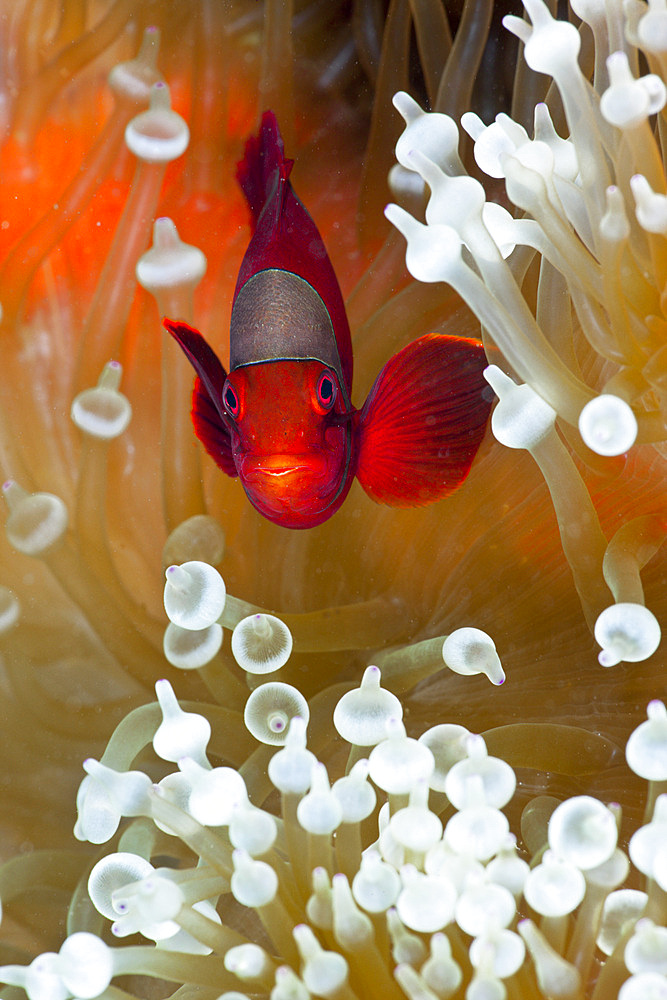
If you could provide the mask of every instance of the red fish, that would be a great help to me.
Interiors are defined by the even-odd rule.
[[[230,375],[203,337],[185,323],[164,319],[165,326],[178,342],[196,371],[192,415],[196,434],[223,472],[239,477],[250,502],[267,519],[288,528],[309,528],[327,520],[342,505],[355,475],[372,500],[403,508],[431,503],[453,492],[465,479],[484,434],[492,396],[481,374],[487,363],[480,342],[433,333],[423,336],[392,357],[380,372],[361,411],[350,403],[353,361],[350,331],[338,282],[317,227],[295,193],[289,179],[293,161],[286,159],[275,115],[266,111],[258,135],[249,139],[236,174],[252,214],[253,234],[241,266],[234,295],[230,332]]]

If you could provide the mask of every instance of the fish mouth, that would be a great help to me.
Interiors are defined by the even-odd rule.
[[[325,510],[336,496],[339,485],[339,474],[325,454],[311,453],[307,454],[282,454],[268,456],[246,455],[237,460],[239,475],[250,500],[260,512],[274,516],[286,514],[316,514]]]
[[[266,475],[270,476],[288,474],[292,472],[296,473],[309,472],[314,475],[326,473],[328,464],[324,455],[314,455],[308,454],[300,455],[286,454],[288,455],[248,456],[242,462],[247,475]]]

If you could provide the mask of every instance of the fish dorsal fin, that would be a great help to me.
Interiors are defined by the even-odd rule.
[[[353,361],[350,331],[340,287],[317,226],[293,189],[289,177],[293,161],[285,159],[282,139],[274,114],[268,110],[263,116],[258,135],[249,139],[246,145],[244,158],[238,165],[237,176],[251,211],[253,226],[253,234],[239,271],[234,298],[235,302],[246,283],[259,272],[267,270],[282,270],[297,275],[310,285],[321,299],[330,317],[344,383],[348,394],[351,389]]]
[[[236,476],[237,472],[232,453],[230,433],[224,415],[225,411],[222,402],[222,392],[226,377],[226,372],[217,356],[201,334],[186,323],[164,319],[163,323],[168,332],[173,336],[194,368],[197,375],[193,391],[191,412],[195,433],[209,454],[227,475]]]
[[[430,503],[452,493],[465,479],[484,435],[493,396],[482,375],[487,362],[482,346],[477,341],[436,334],[428,334],[411,343],[387,362],[374,384],[359,417],[357,476],[364,490],[375,501],[399,507],[417,506]]]
[[[277,195],[276,213],[280,215],[285,188],[283,182],[289,178],[294,161],[284,157],[284,144],[273,112],[265,112],[258,135],[249,137],[246,142],[243,159],[238,163],[236,172],[237,180],[244,194],[252,215],[254,229],[267,202],[273,202]]]

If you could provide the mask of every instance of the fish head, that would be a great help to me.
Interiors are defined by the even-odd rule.
[[[222,397],[231,435],[233,457],[241,482],[251,503],[266,518],[285,527],[294,528],[312,527],[324,521],[338,509],[348,491],[352,477],[352,415],[336,372],[321,361],[309,359],[269,361],[245,365],[232,371],[224,383]]]

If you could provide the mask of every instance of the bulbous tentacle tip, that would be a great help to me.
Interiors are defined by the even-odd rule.
[[[235,900],[245,906],[254,908],[268,905],[274,898],[278,888],[278,878],[273,868],[264,862],[255,860],[245,851],[237,848],[233,853],[232,858],[234,869],[231,879],[231,890]]]
[[[623,661],[630,662],[637,662],[647,659],[657,650],[661,640],[661,630],[657,620],[651,611],[642,605],[629,602],[620,602],[607,607],[597,618],[594,632],[596,641],[603,648],[598,657],[601,665],[607,667],[614,666]]]
[[[274,968],[272,960],[263,947],[253,943],[247,943],[232,947],[225,953],[223,961],[226,970],[234,974],[240,981],[250,981],[259,980],[270,976]],[[222,994],[219,1000],[239,1000],[246,995],[235,991],[229,991]]]
[[[548,850],[544,853],[542,862],[533,868],[526,881],[524,888],[524,898],[535,911],[545,917],[562,917],[574,911],[583,899],[586,889],[584,874],[572,863],[556,855],[554,851]]]
[[[485,203],[485,192],[480,182],[468,176],[449,177],[437,163],[419,149],[413,149],[408,156],[409,161],[429,186],[431,193],[426,210],[426,220],[429,225],[449,225],[460,233],[468,218],[479,216]]]
[[[338,952],[326,951],[322,948],[310,927],[302,923],[293,929],[293,936],[303,964],[302,977],[307,989],[314,995],[333,997],[340,994],[347,986],[349,968],[346,959]]]
[[[241,668],[252,674],[260,674],[271,673],[282,668],[288,660],[291,654],[293,642],[290,630],[279,618],[264,612],[248,616],[238,623],[232,633],[231,647],[234,657]]]
[[[220,650],[223,640],[223,629],[217,622],[200,630],[184,629],[170,622],[165,631],[163,641],[163,650],[165,657],[170,664],[182,670],[190,670],[199,669],[211,662]]]
[[[499,402],[493,411],[491,423],[493,434],[499,442],[507,447],[531,449],[539,444],[553,429],[556,417],[556,411],[527,384],[518,385],[495,365],[490,365],[483,372],[484,377],[499,397]]]
[[[132,415],[132,408],[128,398],[119,391],[122,372],[122,367],[118,361],[110,361],[105,366],[95,387],[81,391],[72,402],[70,413],[72,421],[87,435],[103,440],[111,440],[121,435],[128,428]]]
[[[276,821],[270,813],[250,805],[247,798],[233,809],[229,825],[229,832],[230,840],[233,846],[247,851],[253,857],[260,857],[266,854],[273,846],[279,833]]]
[[[646,780],[667,781],[667,709],[663,701],[655,700],[648,704],[647,720],[638,726],[631,735],[626,746],[626,758],[629,766],[637,774]]]
[[[395,812],[389,820],[388,828],[394,840],[407,850],[424,854],[438,843],[442,834],[442,821],[428,809],[429,789],[429,782],[424,779],[419,779],[410,790],[408,806]]]
[[[493,641],[484,631],[474,628],[466,627],[454,631],[444,640],[442,654],[445,664],[454,672],[466,675],[484,673],[494,685],[501,685],[506,678]]]
[[[457,809],[469,808],[474,805],[481,789],[483,804],[499,810],[511,800],[516,787],[516,779],[513,769],[504,761],[499,758],[489,757],[486,752],[486,746],[481,736],[469,734],[465,738],[465,744],[468,756],[454,763],[449,769],[444,782],[444,792]]]
[[[501,935],[514,918],[516,911],[515,900],[511,893],[503,887],[484,880],[471,879],[464,888],[457,902],[456,911],[456,922],[465,933],[477,937],[480,943],[490,943],[497,935]],[[472,962],[473,966],[481,967],[481,962]],[[494,957],[490,951],[489,960]],[[478,959],[482,957],[478,954]]]
[[[154,871],[153,865],[147,860],[132,852],[116,852],[102,858],[93,866],[88,879],[88,894],[96,910],[103,916],[111,920],[115,919],[118,915],[112,904],[112,896],[116,890],[144,878]]]
[[[630,187],[635,203],[635,215],[642,229],[649,233],[665,235],[667,231],[667,196],[660,192],[656,192],[643,174],[637,173],[630,178]]]
[[[226,587],[220,574],[211,565],[195,560],[179,565],[172,565],[165,571],[166,581],[164,592],[164,606],[170,621],[182,628],[197,630],[206,629],[219,619],[224,609],[226,598]]]
[[[111,931],[116,937],[125,937],[138,932],[158,940],[168,939],[178,932],[178,924],[174,921],[184,903],[184,895],[179,885],[167,876],[153,872],[142,879],[115,890],[112,895],[112,903],[117,915]]]
[[[317,759],[313,753],[306,748],[306,720],[297,715],[291,718],[283,748],[274,754],[268,764],[268,770],[269,776],[274,785],[284,794],[304,795],[310,787],[312,778],[312,771]]]
[[[608,894],[603,907],[601,922],[596,941],[598,948],[607,956],[612,954],[623,933],[623,929],[635,923],[645,909],[648,898],[647,894],[643,891],[631,889],[621,889]]]
[[[404,725],[399,718],[390,718],[386,724],[386,738],[374,747],[369,757],[369,775],[376,785],[391,794],[408,794],[414,783],[421,779],[429,780],[435,769],[435,758],[428,746],[407,736]]]
[[[605,211],[600,221],[599,230],[601,237],[606,241],[612,244],[622,244],[630,237],[631,229],[625,208],[625,203],[620,189],[615,185],[609,185],[605,192]]]
[[[590,796],[575,796],[560,804],[553,813],[548,823],[548,841],[550,847],[558,857],[564,859],[583,871],[596,868],[609,860],[616,848],[618,837],[618,829],[614,813],[601,802]]]
[[[307,701],[298,689],[282,682],[268,682],[256,688],[248,697],[244,711],[244,721],[247,729],[259,742],[279,746],[285,744],[292,720],[296,716],[308,722],[310,713]]]
[[[636,11],[636,22],[632,25],[636,37],[631,39],[632,44],[640,46],[649,53],[661,54],[667,51],[667,8],[663,3],[654,1],[648,4],[648,8],[642,4]],[[631,20],[631,8],[626,16]]]
[[[156,683],[155,688],[163,719],[153,737],[153,746],[157,754],[164,760],[176,762],[185,757],[191,758],[202,766],[208,768],[209,764],[206,755],[206,750],[211,734],[211,726],[207,719],[197,713],[185,712],[180,708],[171,684],[164,678]]]
[[[115,971],[115,964],[113,952],[97,935],[88,932],[80,931],[68,936],[63,943],[58,954],[58,973],[62,984],[68,994],[84,998],[100,995],[110,984]]]
[[[435,766],[429,780],[430,787],[435,791],[444,792],[447,777],[454,764],[466,758],[466,739],[470,734],[465,727],[455,724],[441,724],[432,727],[419,737],[419,742],[427,746],[433,754]]]
[[[663,978],[667,967],[665,956],[667,945],[667,928],[659,925],[647,917],[642,917],[635,926],[634,931],[625,949],[624,956],[625,963],[629,971],[636,977],[658,974]],[[638,990],[633,990],[630,995],[638,997],[642,995]],[[654,991],[650,990],[642,996],[652,997]]]
[[[487,127],[479,115],[472,111],[468,111],[463,113],[460,120],[461,126],[471,139],[475,142],[483,135]]]
[[[405,91],[399,91],[394,94],[391,102],[404,119],[408,125],[415,121],[425,114],[425,113],[416,101]]]
[[[664,105],[667,97],[667,90],[661,78],[651,73],[636,80],[631,71],[626,52],[617,51],[610,54],[606,62],[610,85],[600,97],[600,112],[608,123],[623,130],[631,130],[646,122],[649,116],[660,111]]]
[[[125,140],[129,150],[140,160],[145,162],[166,164],[183,154],[188,146],[190,136],[188,126],[182,117],[171,109],[170,88],[163,82],[159,81],[150,88],[150,109],[138,115],[129,122],[125,131]]]
[[[385,739],[387,732],[387,724],[390,718],[402,719],[403,710],[400,700],[393,694],[380,686],[380,669],[375,666],[370,666],[365,671],[359,688],[354,689],[344,694],[335,707],[333,717],[334,725],[339,734],[352,745],[361,746],[373,746]]]
[[[114,835],[123,816],[150,815],[149,796],[152,784],[150,779],[145,773],[138,771],[117,771],[90,757],[83,764],[87,777],[82,781],[77,798],[78,817],[74,832],[77,839],[98,844],[105,843]]]
[[[396,902],[396,909],[403,924],[411,930],[427,934],[440,930],[452,920],[456,905],[456,891],[452,883],[442,876],[425,874],[409,863],[401,867],[400,873],[403,887]]]
[[[372,812],[375,807],[377,798],[374,789],[368,780],[369,774],[369,763],[365,757],[356,761],[349,774],[337,780],[332,787],[333,793],[338,800],[343,810],[343,822],[350,823],[357,823],[367,818]]]
[[[318,761],[313,766],[311,776],[311,786],[309,791],[299,803],[297,809],[297,819],[300,825],[306,832],[316,835],[329,835],[340,826],[343,819],[343,808],[338,798],[331,789],[328,773],[325,765]]]
[[[141,256],[136,266],[136,274],[139,284],[154,295],[166,290],[184,289],[193,290],[206,274],[207,262],[205,255],[196,247],[185,243],[181,240],[174,222],[169,217],[160,217],[154,222],[152,247]]]
[[[310,995],[303,982],[290,966],[286,965],[282,965],[276,969],[275,978],[275,986],[272,992],[272,996],[273,1000],[309,1000]],[[230,996],[230,1000],[251,1000],[248,997],[239,995]]]
[[[578,970],[554,950],[532,920],[524,919],[519,922],[517,929],[524,941],[534,963],[539,987],[545,996],[555,995],[566,1000],[572,1000],[581,995],[581,976]]]
[[[629,843],[629,853],[631,861],[636,868],[650,879],[660,877],[660,884],[663,889],[667,881],[664,860],[664,847],[667,835],[667,795],[663,794],[656,797],[653,815],[650,821],[635,831],[632,836]]]
[[[556,77],[566,72],[578,72],[576,62],[581,46],[581,40],[577,28],[569,22],[556,20],[542,0],[522,0],[532,26],[523,19],[514,15],[506,15],[502,20],[503,26],[524,43],[524,58],[531,69]]]
[[[391,168],[388,175],[388,184],[393,197],[404,207],[415,214],[421,209],[426,191],[426,186],[424,181],[415,171],[407,169],[400,164],[396,163]]]
[[[161,37],[160,29],[155,26],[150,26],[145,29],[139,51],[134,59],[120,63],[113,67],[108,76],[108,83],[116,98],[140,105],[147,105],[150,100],[151,87],[164,79],[157,68]]]
[[[406,259],[407,270],[418,280],[428,283],[446,281],[455,285],[461,266],[461,240],[455,229],[446,225],[424,225],[398,205],[390,204],[385,207],[384,213],[389,222],[403,235],[407,242]]]
[[[9,508],[9,515],[6,522],[5,529],[8,541],[18,551],[24,554],[37,557],[44,555],[57,545],[64,537],[68,524],[68,512],[65,504],[60,498],[50,493],[42,492],[30,494],[11,478],[2,485],[2,492]]]
[[[447,166],[460,173],[461,165],[458,155],[459,132],[456,124],[450,116],[440,113],[426,113],[406,92],[398,92],[393,99],[393,103],[406,122],[406,127],[396,143],[395,151],[398,162],[409,171],[415,169],[410,160],[412,153],[417,149],[439,166]]]
[[[237,771],[228,767],[219,767],[212,769],[199,765],[195,760],[186,757],[179,761],[179,769],[188,782],[189,794],[186,793],[188,811],[201,825],[218,826],[229,825],[236,811],[247,805],[247,790],[242,777]]]
[[[218,520],[208,514],[198,514],[188,518],[176,526],[168,537],[163,548],[162,561],[165,569],[174,564],[182,564],[190,561],[203,562],[215,567],[221,562],[225,554],[226,544],[225,532]]]

